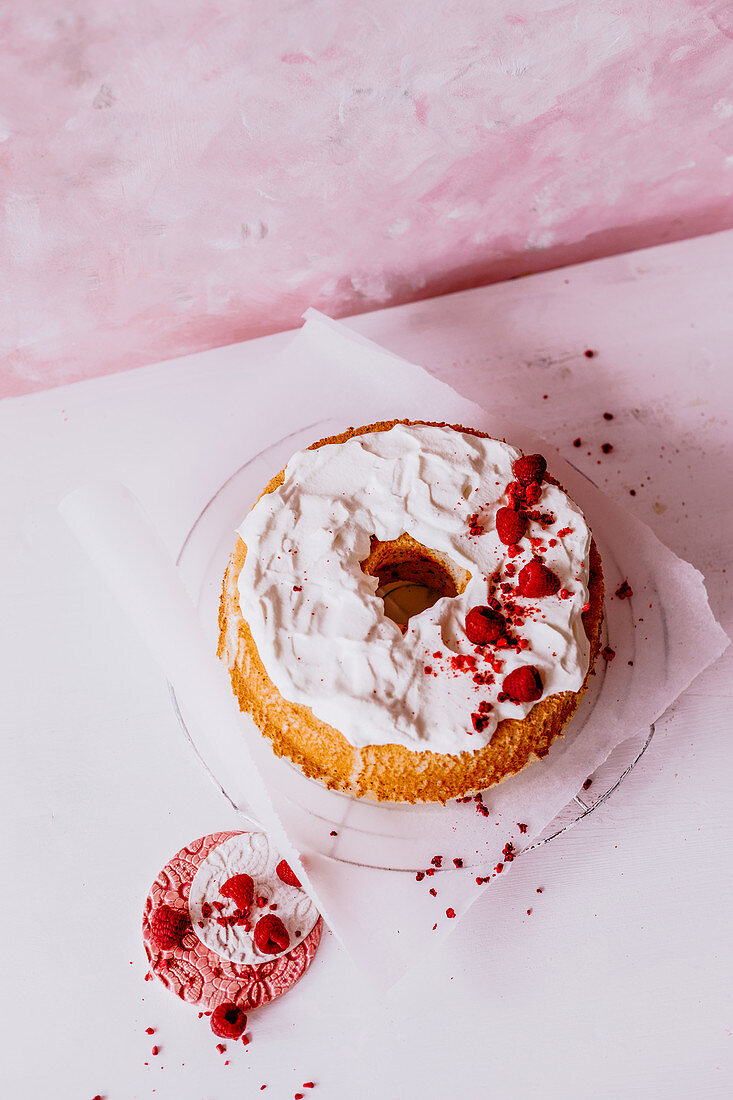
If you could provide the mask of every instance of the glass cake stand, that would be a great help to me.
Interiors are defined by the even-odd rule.
[[[309,848],[339,862],[410,872],[428,866],[435,851],[462,851],[465,867],[483,868],[490,857],[487,844],[496,842],[496,833],[486,832],[491,818],[492,791],[484,793],[489,816],[477,815],[474,803],[414,806],[374,802],[327,790],[322,784],[309,779],[287,761],[276,757],[249,717],[241,715],[242,733],[272,796],[277,811],[298,848]],[[233,545],[236,529],[274,473],[285,466],[291,455],[316,440],[343,430],[343,424],[321,420],[286,436],[245,462],[216,492],[193,524],[176,561],[185,584],[199,612],[207,642],[214,651],[218,640],[218,609],[223,577]],[[647,749],[654,734],[654,726],[618,745],[591,777],[591,786],[582,790],[523,851],[530,851],[561,835],[591,813],[617,790]],[[170,693],[177,718],[206,770],[228,800],[226,775],[216,774],[206,756],[206,740],[170,684]],[[564,735],[565,743],[581,734],[601,691],[606,671],[604,661],[598,661],[592,682]],[[502,789],[521,781],[521,774],[500,785]],[[608,562],[608,551],[603,549],[604,562]]]

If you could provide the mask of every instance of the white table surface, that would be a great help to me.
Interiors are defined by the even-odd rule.
[[[653,745],[616,795],[572,832],[515,862],[418,973],[375,1004],[338,944],[327,934],[310,972],[287,996],[250,1017],[251,1046],[234,1049],[227,1067],[204,1020],[146,975],[140,932],[141,905],[157,871],[178,848],[201,834],[238,825],[235,816],[205,775],[177,726],[163,680],[87,565],[55,510],[63,494],[90,477],[121,478],[141,497],[175,552],[200,508],[248,452],[237,411],[247,402],[248,382],[287,337],[279,335],[0,404],[3,731],[4,929],[2,1016],[2,1095],[17,1097],[207,1100],[250,1097],[292,1098],[304,1081],[316,1081],[313,1100],[439,1100],[456,1097],[718,1097],[733,1090],[731,814],[733,761],[731,649],[696,681],[659,721]],[[349,325],[428,369],[483,405],[507,404],[705,574],[713,610],[729,634],[733,627],[730,577],[733,489],[733,233],[725,233],[354,318]]]

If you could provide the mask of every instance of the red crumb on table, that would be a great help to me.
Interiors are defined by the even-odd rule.
[[[584,782],[582,786],[583,791],[584,790],[588,790],[592,784],[593,780],[592,781],[592,777],[588,777]]]
[[[157,1056],[159,1052],[159,1047],[156,1045],[154,1045],[151,1050],[151,1054],[154,1056]]]
[[[615,650],[610,647],[611,646],[606,646],[601,652],[601,656],[605,661],[609,662],[613,660],[616,655]]]
[[[503,869],[503,863],[499,862],[495,867],[495,873],[498,874],[502,873]]]
[[[610,454],[613,450],[613,445],[609,443],[604,443],[601,447],[601,449],[604,454]]]
[[[442,864],[442,856],[437,855],[431,858],[431,862],[434,867],[440,868]]]
[[[437,895],[437,891],[433,888],[432,887],[429,891],[430,895],[434,897],[438,896]]]
[[[446,910],[446,917],[451,918],[455,918],[456,914],[453,908],[449,908],[447,909]]]
[[[528,914],[526,915],[531,915],[532,911],[531,907],[530,909],[529,907],[526,912]]]
[[[582,439],[579,437],[573,441],[573,446],[577,448],[579,448],[582,444]]]
[[[536,887],[536,893],[540,894],[543,893],[543,889],[542,887],[538,887],[537,889]]]
[[[633,591],[626,578],[615,591],[615,596],[619,599],[627,599],[633,597]]]
[[[462,868],[463,866],[463,860],[460,858],[455,858],[454,857],[453,862],[456,868]]]
[[[526,823],[517,823],[520,833],[524,833],[523,834],[527,832],[528,827]]]
[[[514,860],[516,853],[513,845],[511,842],[507,842],[504,847],[502,854],[505,862],[511,862]]]
[[[145,1029],[146,1034],[151,1035],[155,1034],[155,1029],[151,1027],[149,1027]]]
[[[339,834],[334,830],[333,829],[330,833],[330,836],[335,837]]]
[[[584,353],[585,357],[589,358],[593,358],[595,356],[596,352],[592,349],[586,349]]]

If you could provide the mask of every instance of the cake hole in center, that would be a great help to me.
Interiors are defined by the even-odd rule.
[[[382,542],[372,535],[370,553],[360,564],[365,573],[378,579],[377,595],[383,600],[385,615],[397,624],[405,634],[410,618],[433,606],[442,596],[455,597],[465,589],[471,574],[456,564],[447,554],[425,546],[404,532],[398,539]]]

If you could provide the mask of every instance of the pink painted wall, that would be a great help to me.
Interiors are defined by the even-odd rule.
[[[92,0],[34,0],[5,6],[0,22],[0,183],[3,221],[0,231],[0,395],[17,394],[294,326],[309,303],[338,316],[733,225],[733,4],[695,0],[321,0],[160,0],[107,4]]]

